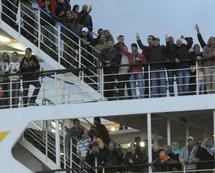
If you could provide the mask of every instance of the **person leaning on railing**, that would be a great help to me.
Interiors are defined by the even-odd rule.
[[[189,136],[186,141],[186,145],[181,149],[179,157],[179,160],[182,164],[182,168],[188,171],[189,170],[195,170],[197,167],[196,163],[194,162],[197,161],[196,155],[197,149],[196,145],[195,147],[194,144],[194,138],[191,136]]]
[[[131,52],[129,52],[127,48],[122,44],[124,43],[120,43],[120,48],[123,54],[127,56],[129,60],[129,64],[131,64],[130,71],[131,72],[130,81],[132,96],[134,99],[137,98],[136,88],[137,88],[136,82],[137,83],[138,83],[139,90],[140,94],[139,98],[144,98],[145,96],[145,88],[144,79],[144,75],[142,72],[142,65],[145,61],[145,57],[144,53],[140,53],[138,52],[138,48],[136,43],[132,43],[131,46]]]
[[[37,72],[39,72],[40,66],[39,62],[36,56],[32,55],[32,49],[30,48],[26,48],[25,53],[25,55],[20,64],[20,72],[24,74],[22,74],[23,84],[23,100],[25,108],[27,106],[29,101],[29,105],[34,105],[37,103],[35,102],[39,93],[41,86],[41,85],[38,78]],[[28,101],[28,94],[30,85],[33,85],[35,88],[32,95]],[[32,74],[29,74],[27,73],[31,73]]]
[[[193,44],[193,40],[191,37],[187,37],[181,36],[181,39],[177,39],[176,44],[175,51],[176,55],[175,59],[176,65],[177,70],[178,68],[177,75],[178,95],[187,95],[189,94],[190,76],[190,69],[189,69],[191,65],[190,62],[191,64],[189,57],[189,51]],[[188,43],[185,44],[181,41],[184,40]]]
[[[9,77],[10,81],[10,85],[13,85],[8,88],[12,89],[12,107],[18,107],[19,100],[20,86],[20,75],[14,75]],[[6,70],[7,73],[10,74],[17,74],[19,71],[20,67],[19,56],[17,52],[13,52],[12,54],[11,61],[8,66]]]
[[[165,65],[161,63],[157,64],[151,64],[150,67],[151,88],[152,97],[162,97],[166,96],[166,78],[165,69]],[[137,36],[136,36],[138,44],[143,51],[150,51],[150,55],[147,62],[152,63],[160,62],[164,62],[166,59],[166,54],[168,50],[166,46],[160,45],[160,39],[158,38],[154,38],[154,42],[153,47],[147,47],[143,45],[140,38],[139,33],[137,33]]]
[[[208,42],[207,46],[204,47],[203,52],[204,68],[206,83],[206,89],[208,94],[213,93],[215,93],[215,37],[210,37],[208,41]]]
[[[200,170],[205,169],[214,169],[215,167],[215,159],[214,157],[215,153],[215,149],[213,143],[213,137],[208,137],[210,138],[205,138],[198,146],[198,151],[197,149],[196,157],[199,159],[200,163],[197,164],[197,168]],[[207,173],[211,173],[214,171],[207,171]],[[211,161],[209,162],[204,162],[205,161]],[[201,161],[203,161],[203,162],[202,164]]]
[[[191,69],[190,86],[190,94],[196,94],[197,92],[196,90],[197,86],[200,94],[204,94],[205,92],[205,77],[203,67],[203,55],[198,44],[195,44],[193,47],[193,52],[192,50],[189,54],[189,59],[191,59],[191,64],[190,71]]]

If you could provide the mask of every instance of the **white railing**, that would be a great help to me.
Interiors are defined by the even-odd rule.
[[[87,84],[93,88],[98,86],[98,97],[94,98],[91,94],[91,90],[87,87],[85,87],[85,82],[89,78],[84,76],[82,81],[77,81],[70,72],[65,72],[62,74],[43,75],[42,79],[31,81],[14,81],[7,78],[0,84],[4,96],[0,97],[0,108],[16,108],[31,105],[30,101],[28,105],[28,98],[33,96],[31,96],[26,95],[25,88],[23,84],[27,83],[40,82],[41,86],[36,102],[38,106],[43,105],[47,102],[51,105],[67,104],[88,102],[92,102],[112,100],[133,99],[142,99],[162,97],[174,97],[190,95],[211,94],[215,93],[215,67],[200,67],[196,66],[191,74],[191,68],[170,70],[162,69],[164,70],[153,70],[122,74],[115,73],[111,74],[104,74],[105,69],[99,67],[101,81],[95,82]],[[139,75],[139,78],[133,78],[132,75]],[[30,95],[34,88],[30,87]],[[169,73],[175,74],[169,78]],[[98,76],[90,76],[91,78],[95,78]]]
[[[84,48],[83,45],[86,45],[86,41],[85,41],[76,34],[59,22],[54,20],[49,13],[35,5],[32,8],[32,3],[29,2],[25,4],[20,2],[17,7],[17,5],[8,0],[3,0],[5,1],[0,1],[1,13],[2,21],[6,23],[15,30],[16,30],[19,36],[23,36],[48,55],[59,63],[59,65],[62,65],[67,68],[86,68],[89,66],[95,67],[101,63],[96,56],[90,51]],[[76,74],[80,78],[83,76],[91,76],[91,75],[99,77],[97,74],[97,71],[89,69]],[[96,83],[94,78],[87,77],[88,78],[87,82]],[[95,48],[89,45],[89,49],[95,50]]]
[[[60,131],[59,136],[56,136],[55,129],[52,124],[55,121],[43,121],[42,123],[40,122],[33,122],[29,124],[28,125],[23,137],[29,142],[37,148],[46,155],[46,157],[57,163],[57,159],[60,159],[61,167],[62,169],[71,168],[75,168],[79,169],[84,168],[90,168],[91,166],[85,162],[83,162],[81,166],[80,164],[80,159],[78,155],[74,152],[74,149],[77,150],[77,146],[72,142],[72,138],[70,142],[71,144],[68,149],[68,147],[65,143],[65,136],[64,121],[61,122]],[[56,147],[56,137],[59,138],[59,142],[57,145],[59,145],[60,149],[60,153],[57,153]],[[88,172],[86,171],[82,171],[86,173]],[[79,171],[74,171],[75,173]]]

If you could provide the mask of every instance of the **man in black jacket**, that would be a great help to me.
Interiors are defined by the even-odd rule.
[[[113,42],[109,40],[107,44],[108,48],[103,49],[100,54],[100,62],[101,60],[103,67],[104,65],[104,95],[107,99],[112,100],[114,95],[115,77],[116,72],[117,74],[117,69],[116,65],[120,64],[121,56],[121,55],[113,46]]]
[[[153,46],[149,47],[143,46],[143,45],[139,37],[139,35],[137,35],[137,42],[139,46],[144,52],[146,51],[150,53],[150,56],[148,56],[148,61],[151,65],[150,66],[151,87],[152,98],[153,97],[162,97],[166,96],[166,78],[164,61],[166,60],[165,54],[167,50],[168,49],[164,46],[160,46],[160,39],[155,37]]]
[[[108,145],[107,151],[104,151],[103,160],[103,165],[106,166],[116,166],[121,164],[123,157],[124,154],[123,153],[119,148],[116,148],[114,142],[111,141]],[[105,173],[119,173],[120,171],[119,167],[117,168],[107,168],[105,169]]]
[[[189,51],[192,46],[193,42],[193,39],[190,37],[185,38],[184,36],[181,36],[181,39],[178,39],[176,42],[176,46],[175,50],[176,56],[175,60],[177,69],[178,69],[177,74],[178,93],[178,95],[185,95],[189,94],[190,82],[190,69],[189,69],[191,65],[191,61],[189,58]],[[187,43],[188,44],[183,44],[182,41],[183,38]]]
[[[176,71],[175,56],[176,58],[175,52],[175,48],[176,46],[174,42],[174,38],[171,36],[166,36],[166,46],[168,51],[166,53],[166,64],[165,64],[167,72],[168,77],[169,93],[170,96],[174,96],[175,95],[174,88],[174,78],[176,75]]]
[[[90,33],[92,34],[93,28],[93,23],[92,18],[90,14],[90,13],[92,9],[92,7],[90,6],[88,7],[87,5],[83,5],[82,7],[82,11],[78,14],[81,16],[83,16],[83,14],[87,14],[85,15],[84,16],[80,21],[80,25],[81,23],[82,27],[87,27]]]
[[[110,143],[111,139],[108,132],[107,128],[102,124],[101,123],[101,119],[99,117],[95,117],[94,120],[95,129],[97,133],[99,138],[101,138],[104,143],[105,145],[106,143],[106,146]]]
[[[147,42],[148,42],[148,46],[146,46],[140,43],[138,40],[140,40],[140,35],[139,33],[135,34],[137,35],[137,41],[138,45],[142,50],[145,56],[146,60],[147,63],[150,58],[151,54],[151,48],[153,48],[154,44],[155,37],[152,35],[148,35]],[[147,65],[146,67],[145,65],[144,69],[144,73],[145,85],[145,97],[149,97],[149,93],[150,87],[149,89],[148,75],[149,77],[148,70],[149,70]]]
[[[197,33],[197,37],[200,44],[203,49],[205,46],[207,46],[207,44],[204,40],[201,34],[200,29],[197,23],[195,26],[195,29]]]
[[[37,60],[36,56],[32,55],[32,51],[31,48],[26,48],[25,53],[25,55],[20,64],[20,72],[23,73],[34,73],[32,74],[24,74],[22,75],[23,83],[23,98],[24,106],[26,107],[28,103],[28,94],[30,85],[33,85],[35,88],[33,94],[30,99],[29,101],[29,105],[35,105],[35,102],[39,93],[41,86],[41,85],[38,79],[38,75],[36,74],[39,70],[40,69],[40,65],[38,59]]]
[[[85,160],[89,166],[90,165],[93,169],[93,167],[98,167],[102,165],[103,159],[103,151],[99,149],[99,147],[97,143],[95,142],[93,142],[91,146],[91,148],[88,152],[86,156],[86,159]],[[86,172],[90,173],[94,173],[96,172],[101,173],[100,170],[95,171],[92,169],[91,169]]]

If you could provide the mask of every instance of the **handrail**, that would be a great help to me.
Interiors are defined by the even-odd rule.
[[[76,168],[64,169],[48,170],[44,171],[37,171],[34,173],[53,173],[63,171],[61,172],[65,171],[80,170],[98,170],[107,169],[116,168],[123,169],[134,168],[147,167],[152,165],[152,163],[147,163],[149,164],[143,164],[127,165],[119,165],[105,166],[101,166],[101,165],[97,167],[89,168],[84,168],[80,169]],[[193,164],[210,163],[214,163],[214,160],[209,160],[207,161],[197,161],[191,163]],[[163,165],[165,164],[169,165],[174,165],[183,164],[180,162],[176,162],[168,163],[164,162],[165,163],[159,165]],[[179,172],[185,172],[183,171],[174,171],[178,173]],[[208,170],[213,170],[211,171],[215,170],[215,169],[205,169]],[[190,164],[186,163],[184,164],[188,165]],[[195,171],[198,171],[198,169],[195,169]],[[190,171],[185,171],[188,172]]]
[[[89,69],[95,69],[110,68],[104,65],[100,65],[102,66],[95,66],[97,67],[89,66],[91,67],[74,68],[61,69],[49,70],[34,72],[18,72],[15,74],[0,74],[0,78],[1,77],[18,76],[32,74],[36,74],[40,76],[52,75],[57,74],[61,74],[71,72],[78,72],[83,71]],[[148,65],[154,65],[165,64],[163,65],[170,63],[174,63],[174,61],[159,61],[157,62],[148,63],[150,62],[139,63],[131,64],[115,65],[110,67],[114,67],[117,68],[121,67],[130,66],[130,67],[137,66],[144,67]],[[183,68],[174,68],[176,69],[170,69],[173,71],[179,70],[183,70]],[[212,57],[211,59],[203,60],[203,62],[208,62],[206,61],[214,60]],[[184,60],[180,62],[189,62],[191,61]],[[207,66],[204,67],[204,66],[200,68],[206,68]],[[188,69],[186,68],[184,68],[184,69]],[[210,67],[209,65],[208,67]]]

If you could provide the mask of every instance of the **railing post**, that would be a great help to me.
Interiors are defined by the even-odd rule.
[[[60,67],[61,64],[61,28],[60,24],[57,24],[57,43],[58,49],[57,47],[58,53],[58,61]]]
[[[14,107],[13,106],[12,99],[13,101],[13,97],[12,93],[13,95],[12,86],[12,79],[9,79],[9,103],[10,101],[9,105],[10,103],[10,108]]]
[[[96,155],[95,160],[95,173],[98,173],[98,160]]]
[[[0,23],[2,20],[2,11],[3,13],[2,8],[2,0],[0,0]]]
[[[214,145],[214,149],[215,147],[215,110],[213,110],[213,133]],[[214,157],[215,159],[215,154]]]
[[[70,167],[72,170],[73,166],[73,139],[71,138],[70,140],[69,153],[70,151],[69,155],[70,157],[69,156],[70,163]]]
[[[149,93],[148,91],[149,97],[150,99],[151,97],[151,77],[150,73],[151,73],[150,65],[148,65],[148,89]]]
[[[46,156],[48,156],[48,121],[45,121],[45,148]]]
[[[64,160],[64,168],[65,170],[67,165],[66,164],[66,149],[65,145],[66,147],[65,140],[65,133],[64,135],[65,129],[65,120],[63,120],[62,132],[63,138],[63,146]]]
[[[169,118],[167,120],[167,143],[170,147],[171,145],[171,122]]]
[[[18,32],[20,36],[21,34],[21,20],[22,22],[21,15],[21,3],[19,0],[18,6],[18,10],[17,15],[18,13],[17,17],[18,15],[18,23],[17,21],[18,25]]]
[[[42,38],[41,29],[41,11],[39,8],[38,13],[38,48],[41,48],[41,36]]]
[[[101,71],[100,84],[100,89],[101,91],[100,90],[101,95],[101,99],[104,100],[104,69],[102,66]]]
[[[79,65],[78,63],[78,68],[81,68],[82,63],[82,59],[81,52],[82,54],[81,43],[81,39],[79,39],[78,42],[78,61]],[[80,74],[84,72],[79,71],[79,72],[79,79],[82,75]]]
[[[59,125],[59,120],[56,120],[55,123],[55,148],[56,162],[57,167],[60,168],[61,167],[60,156],[60,140]]]
[[[149,164],[152,163],[152,134],[151,119],[151,113],[147,113],[147,131],[148,145],[148,162]],[[150,173],[152,173],[152,168],[153,167],[149,166],[148,171]]]
[[[197,61],[195,66],[196,68],[196,93],[198,96],[200,92],[199,89],[199,70],[198,72],[199,69]]]

